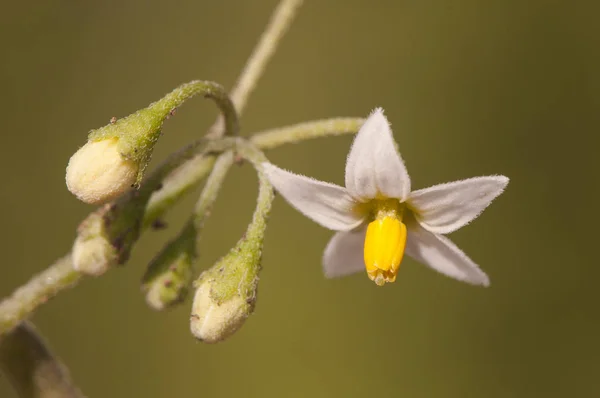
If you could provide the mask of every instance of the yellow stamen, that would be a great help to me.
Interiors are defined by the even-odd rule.
[[[394,282],[401,262],[403,257],[406,244],[407,230],[405,225],[402,221],[402,208],[396,203],[387,201],[377,206],[375,218],[368,226],[365,240],[364,251],[364,260],[369,278],[374,281],[377,285],[381,286],[388,282]],[[393,203],[392,207],[389,203]]]

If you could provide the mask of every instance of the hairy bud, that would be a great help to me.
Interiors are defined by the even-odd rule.
[[[89,275],[98,276],[104,273],[111,267],[117,264],[118,260],[118,254],[116,249],[111,243],[106,227],[104,216],[109,207],[108,205],[91,214],[82,222],[78,229],[78,234],[72,250],[73,260],[73,266],[75,270]]]
[[[102,204],[119,196],[131,187],[136,181],[139,166],[134,162],[122,156],[118,149],[117,138],[98,141],[90,141],[83,146],[71,157],[66,170],[66,183],[69,191],[82,201],[89,204]]]

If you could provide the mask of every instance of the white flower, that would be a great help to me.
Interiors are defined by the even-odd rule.
[[[269,163],[263,163],[265,172],[273,185],[290,204],[303,214],[324,227],[337,231],[325,249],[323,262],[325,277],[344,276],[366,268],[369,278],[379,285],[394,281],[405,251],[409,256],[447,276],[476,285],[489,285],[489,278],[474,262],[445,236],[474,220],[505,188],[509,180],[506,176],[477,177],[412,191],[409,176],[395,145],[389,124],[381,108],[376,108],[358,132],[347,159],[345,175],[345,188],[285,171]]]

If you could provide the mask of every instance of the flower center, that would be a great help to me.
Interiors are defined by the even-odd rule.
[[[365,240],[364,249],[364,260],[369,278],[374,281],[377,285],[382,286],[387,282],[394,282],[401,262],[403,257],[406,244],[407,232],[406,226],[402,221],[405,205],[400,203],[394,199],[387,199],[383,200],[377,200],[373,202],[372,212],[374,220],[368,224]]]

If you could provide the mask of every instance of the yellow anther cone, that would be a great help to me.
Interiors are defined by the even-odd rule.
[[[403,257],[406,244],[407,231],[406,227],[399,218],[391,216],[387,216],[373,221],[368,225],[365,241],[364,250],[364,259],[368,276],[372,280],[378,285],[382,286],[387,282],[394,282],[398,269]]]

